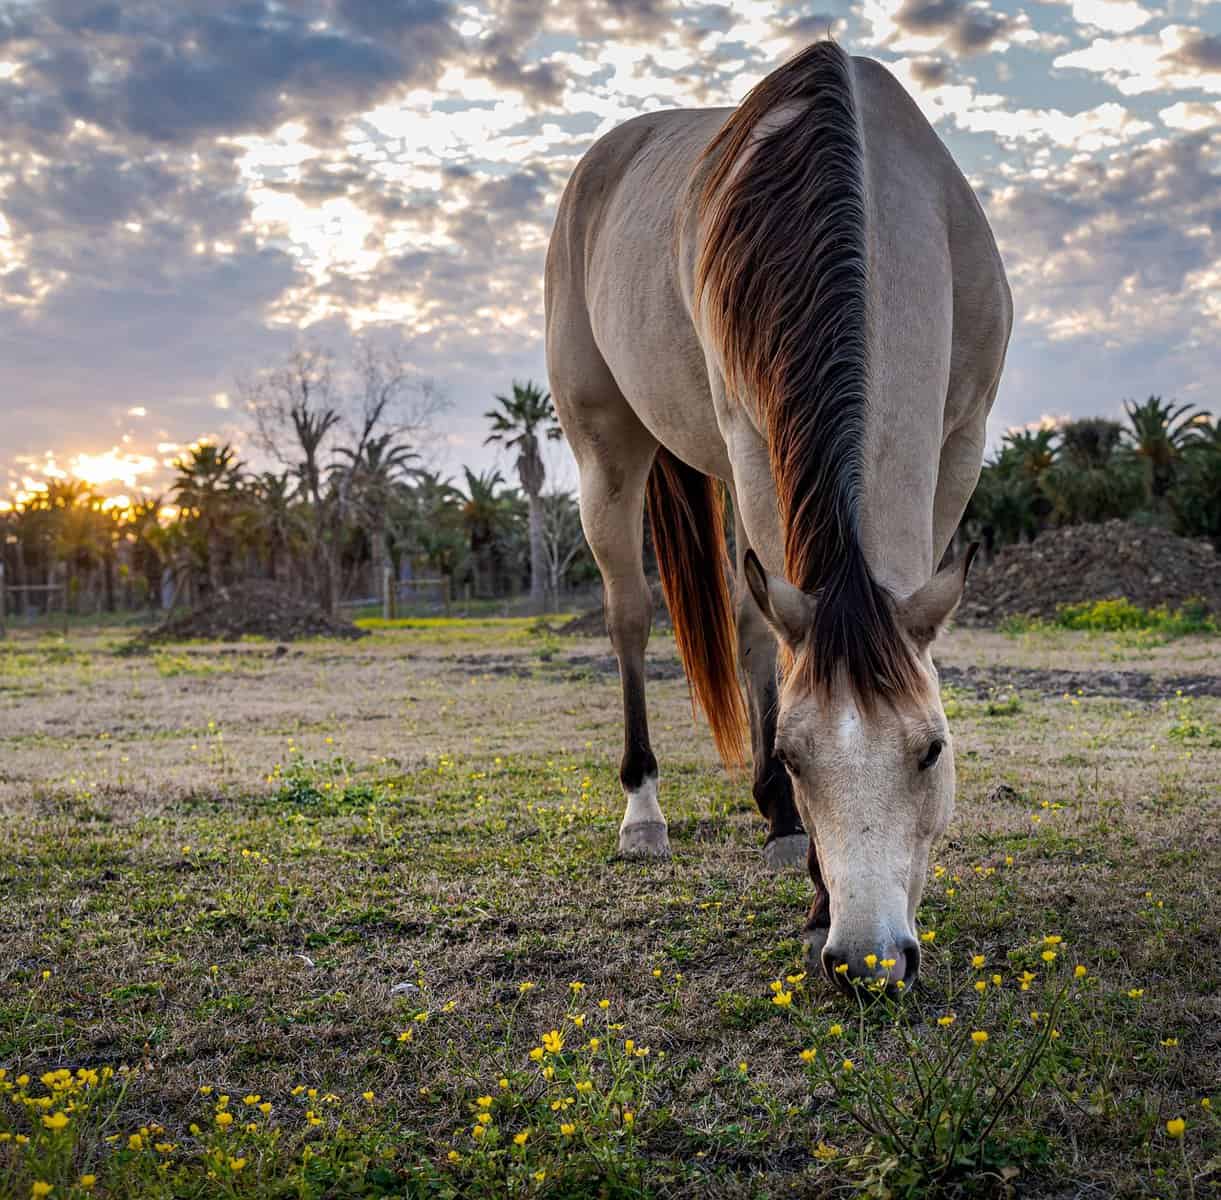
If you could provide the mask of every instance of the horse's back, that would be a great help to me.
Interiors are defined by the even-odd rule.
[[[676,219],[685,210],[684,199],[693,166],[729,111],[684,109],[640,116],[608,132],[581,158],[563,194],[549,248],[545,276],[548,369],[558,404],[568,406],[570,424],[585,410],[604,401],[599,389],[603,363],[619,391],[655,438],[701,469],[723,473],[725,464],[710,400],[704,352],[692,323],[677,254]]]

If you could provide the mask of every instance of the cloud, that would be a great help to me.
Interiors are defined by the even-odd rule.
[[[1039,39],[1026,15],[1019,11],[1008,13],[996,10],[983,0],[863,0],[862,14],[878,44],[894,51],[924,54],[941,49],[962,58],[990,51],[1004,51],[1014,42],[1028,42]]]
[[[1087,47],[1061,55],[1054,60],[1055,68],[1080,70],[1099,75],[1122,94],[1130,96],[1159,91],[1199,90],[1221,95],[1221,37],[1180,25],[1168,25],[1154,35],[1094,39]]]
[[[1128,33],[1152,20],[1153,14],[1134,0],[1069,0],[1073,17],[1079,24],[1103,30],[1110,33]]]

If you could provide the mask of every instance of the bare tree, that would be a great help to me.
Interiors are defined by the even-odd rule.
[[[541,496],[541,539],[553,607],[558,610],[561,583],[567,570],[586,547],[578,506],[574,496],[566,491],[554,490]]]
[[[337,370],[333,354],[316,346],[296,349],[283,366],[239,379],[237,389],[252,420],[258,448],[293,471],[311,510],[311,549],[318,565],[317,598],[328,612],[338,604],[339,537],[353,502],[353,488],[372,443],[407,446],[424,438],[430,422],[446,405],[434,383],[418,375],[395,350],[383,349],[364,339],[356,341],[347,363]]]

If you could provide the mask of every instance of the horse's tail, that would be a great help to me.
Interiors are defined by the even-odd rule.
[[[707,717],[719,754],[726,766],[735,767],[745,762],[744,734],[746,715],[737,675],[736,626],[729,580],[730,566],[725,537],[721,485],[659,447],[648,481],[647,496],[650,526],[665,599],[671,615],[676,641],[694,697]]]

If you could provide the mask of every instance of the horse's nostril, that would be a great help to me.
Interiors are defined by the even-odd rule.
[[[822,954],[822,964],[825,975],[832,982],[838,984],[846,984],[847,966],[847,959],[837,952],[825,947]]]
[[[904,989],[910,988],[915,982],[919,974],[921,953],[918,943],[913,942],[902,946],[902,952],[905,964],[903,978]]]

